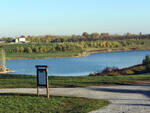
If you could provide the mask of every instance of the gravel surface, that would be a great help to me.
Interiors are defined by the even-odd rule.
[[[98,99],[102,99],[111,101],[112,103],[110,105],[100,109],[99,110],[90,112],[91,113],[150,113],[150,84],[140,84],[138,85],[129,85],[111,86],[97,86],[81,88],[50,88],[50,94],[53,95],[69,96],[82,97]],[[36,93],[37,90],[32,88],[20,88],[16,89],[0,89],[0,93]],[[40,93],[43,94],[47,91],[44,89],[40,89]]]

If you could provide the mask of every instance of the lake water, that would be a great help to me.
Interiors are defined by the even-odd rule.
[[[88,75],[89,73],[98,72],[102,71],[104,68],[109,67],[116,67],[121,68],[130,66],[142,63],[143,58],[147,55],[150,55],[150,51],[131,51],[129,52],[122,52],[104,53],[100,53],[92,54],[86,57],[80,58],[60,58],[42,59],[33,59],[17,60],[13,60],[7,61],[7,67],[11,69],[17,71],[13,74],[19,74],[36,75],[36,70],[35,65],[47,65],[49,66],[48,71],[49,75],[60,76],[75,76]]]

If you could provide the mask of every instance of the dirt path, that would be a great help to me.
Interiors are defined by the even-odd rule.
[[[50,91],[51,95],[73,96],[78,97],[82,97],[98,99],[103,99],[108,100],[112,102],[113,103],[108,106],[103,108],[96,111],[90,112],[93,113],[150,113],[150,84],[139,84],[137,85],[129,85],[111,86],[107,86],[109,87],[103,86],[97,86],[81,88],[50,88]],[[36,93],[36,89],[28,88],[21,88],[17,89],[0,89],[0,93]],[[39,91],[43,94],[46,92],[44,91],[46,90],[42,89]]]

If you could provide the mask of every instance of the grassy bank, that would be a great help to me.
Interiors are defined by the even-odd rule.
[[[135,83],[139,81],[150,81],[150,74],[141,74],[143,75],[138,75],[120,76],[97,76],[89,77],[91,76],[74,77],[63,77],[49,76],[49,86],[52,87],[76,87],[93,86],[108,85],[125,84],[131,83]],[[24,75],[0,75],[0,88],[32,88],[36,87],[36,76]]]
[[[65,97],[61,97],[51,96],[50,100],[44,97],[38,97],[34,95],[20,94],[0,94],[0,112],[3,113],[87,113],[93,110],[94,110],[98,109],[109,104],[109,102],[107,101],[98,100],[81,98]]]
[[[30,53],[32,54],[26,53],[7,53],[6,55],[6,59],[9,60],[25,59],[43,59],[52,58],[71,57],[82,57],[87,56],[94,53],[98,53],[113,52],[120,52],[129,51],[144,50],[150,50],[150,48],[121,48],[117,49],[103,48],[97,49],[99,48],[91,48],[93,49],[88,49],[80,51],[69,51],[63,52],[57,51],[59,52],[43,53]]]
[[[109,67],[105,69],[101,72],[95,73],[90,74],[89,76],[111,76],[126,75],[135,75],[147,73],[149,72],[149,69],[146,68],[146,65],[142,64],[137,64],[139,65],[136,65],[124,68],[120,69],[116,68],[109,68]]]
[[[25,53],[7,53],[6,55],[7,59],[6,57],[7,60],[22,59],[37,59],[48,58],[52,58],[67,57],[77,57],[80,52],[81,51],[69,51],[67,52],[58,52],[44,53],[31,53],[33,54]]]

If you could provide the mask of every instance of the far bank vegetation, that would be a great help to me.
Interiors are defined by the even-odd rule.
[[[110,76],[125,75],[136,75],[146,73],[150,73],[150,56],[147,55],[143,61],[143,62],[144,63],[133,66],[127,68],[119,69],[115,67],[111,67],[113,68],[109,67],[105,68],[102,72],[98,73],[93,73],[88,76]]]
[[[120,51],[139,50],[149,50],[150,48],[150,34],[141,34],[143,33],[137,34],[139,35],[129,33],[122,35],[120,35],[116,34],[112,35],[108,33],[100,33],[102,34],[96,33],[92,33],[90,34],[86,32],[85,32],[81,35],[61,36],[48,35],[42,36],[24,36],[29,43],[25,44],[10,44],[14,38],[10,37],[1,38],[0,40],[7,42],[3,45],[6,45],[6,57],[13,57],[21,55],[30,54],[31,57],[34,54],[45,54],[45,56],[52,56],[48,53],[65,52],[73,52],[77,54],[79,54],[85,52],[89,53],[98,52],[105,52]],[[14,55],[9,55],[12,54]]]

